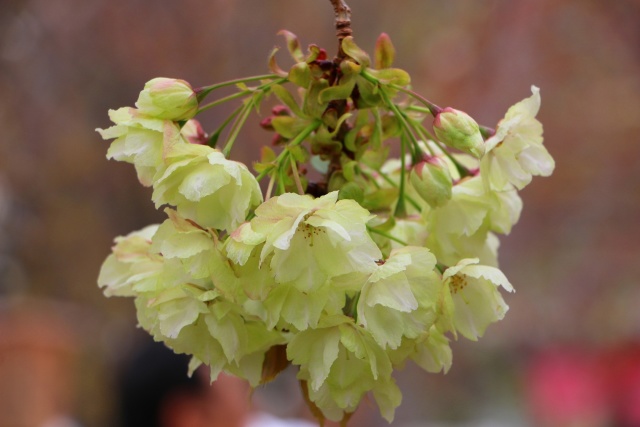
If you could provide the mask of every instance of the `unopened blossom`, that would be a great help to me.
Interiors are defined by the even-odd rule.
[[[531,180],[533,176],[550,176],[554,169],[555,162],[543,145],[543,126],[536,118],[540,105],[540,96],[538,87],[532,86],[532,96],[521,101],[509,108],[505,116],[498,124],[495,134],[486,141],[486,154],[481,161],[480,166],[481,176],[486,187],[496,191],[502,191],[513,185],[519,190],[525,187]]]
[[[145,84],[144,88],[141,92],[135,106],[144,114],[163,120],[182,121],[188,120],[196,115],[198,108],[198,100],[195,92],[189,83],[181,79],[165,78],[154,78]]]
[[[451,147],[473,155],[478,158],[482,157],[485,151],[485,144],[476,121],[464,112],[448,107],[437,114],[434,120],[433,128],[437,138],[445,144]]]
[[[439,157],[433,156],[416,164],[411,170],[410,179],[411,184],[420,197],[431,206],[435,207],[443,205],[451,198],[452,190],[452,178],[447,163]]]

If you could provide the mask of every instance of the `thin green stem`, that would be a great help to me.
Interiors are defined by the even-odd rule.
[[[278,187],[279,193],[280,195],[285,193],[286,192],[284,174],[283,169],[281,164],[279,164],[278,167],[278,176],[279,174],[278,181]]]
[[[290,153],[288,157],[289,157],[290,162],[292,170],[292,174],[299,194],[302,195],[304,194],[304,190],[301,182],[297,166],[296,161],[293,155]]]
[[[408,122],[420,137],[424,139],[426,148],[432,156],[435,156],[433,149],[428,142],[429,140],[434,141],[432,136],[418,121],[408,118]]]
[[[371,233],[374,233],[396,242],[404,246],[410,245],[406,242],[383,231],[367,226],[367,230]]]
[[[244,105],[239,116],[236,119],[231,130],[224,148],[223,149],[223,153],[226,158],[228,158],[231,150],[236,140],[239,133],[247,119],[250,113],[254,103],[253,99]]]
[[[399,191],[399,195],[394,214],[395,217],[403,218],[406,217],[405,193],[406,161],[405,157],[406,157],[405,151],[406,149],[406,135],[402,134],[400,139],[401,141],[401,152],[400,157],[401,163],[400,176]]]
[[[303,142],[306,138],[323,123],[319,120],[314,121],[301,131],[285,148],[278,156],[275,161],[273,166],[264,170],[255,178],[259,181],[265,177],[274,167],[278,167],[288,153],[288,149],[298,145]]]
[[[456,168],[461,177],[467,176],[471,175],[470,171],[464,166],[447,150],[445,146],[440,145],[440,150],[449,158]],[[434,141],[436,140],[421,124],[413,121],[411,123],[416,132],[427,139]],[[432,148],[429,144],[425,144],[431,155],[436,156]]]
[[[391,100],[386,92],[383,87],[380,87],[380,93],[385,103],[399,119],[401,124],[409,138],[412,144],[411,149],[412,163],[417,163],[420,159],[419,155],[420,151],[420,147],[417,140],[410,127],[407,121],[406,114],[399,109]]]
[[[232,112],[218,128],[208,139],[208,145],[214,148],[217,144],[219,137],[221,133],[236,116],[241,112],[245,105],[242,105]]]
[[[412,97],[420,102],[426,106],[431,114],[435,117],[439,113],[444,109],[431,102],[417,93],[411,90],[398,85],[393,84],[389,84],[389,87],[400,91]]]
[[[265,75],[253,76],[244,78],[236,79],[218,83],[213,85],[203,87],[196,89],[198,100],[200,102],[210,93],[215,90],[224,87],[245,83],[262,80],[271,79],[277,79],[282,77],[276,74],[267,74]]]
[[[279,78],[279,79],[268,82],[254,88],[250,88],[228,96],[215,101],[211,103],[205,105],[199,108],[198,114],[209,109],[228,101],[242,97],[248,95],[262,91],[264,91],[274,84],[279,84],[289,81],[285,78]]]
[[[276,173],[274,172],[273,172],[270,177],[270,178],[265,196],[265,201],[271,198],[271,196],[273,189],[273,185],[274,187]]]

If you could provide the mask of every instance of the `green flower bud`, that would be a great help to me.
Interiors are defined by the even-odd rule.
[[[198,109],[198,102],[196,94],[189,83],[183,80],[167,78],[156,78],[147,82],[136,103],[137,108],[144,114],[153,117],[165,120],[181,121],[188,120],[195,116]]]
[[[449,146],[473,155],[478,158],[483,157],[485,150],[484,141],[480,132],[478,123],[467,114],[461,111],[448,107],[437,114],[433,124],[435,133],[439,140]]]
[[[452,196],[452,178],[449,171],[448,165],[439,157],[431,157],[415,165],[410,174],[410,181],[413,187],[422,199],[432,207],[436,207],[444,205]]]

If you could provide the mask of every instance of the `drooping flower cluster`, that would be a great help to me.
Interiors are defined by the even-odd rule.
[[[533,95],[511,107],[495,131],[480,126],[467,114],[451,108],[441,109],[408,89],[409,74],[391,67],[394,49],[385,34],[378,40],[374,64],[349,36],[342,43],[346,58],[330,62],[324,50],[312,45],[305,57],[294,35],[284,32],[295,65],[285,73],[270,59],[273,74],[195,89],[182,80],[154,79],[145,86],[135,107],[109,111],[115,126],[99,131],[104,139],[113,139],[106,157],[134,164],[141,184],[154,188],[152,198],[157,207],[165,205],[166,221],[119,238],[102,267],[98,281],[106,295],[134,297],[140,326],[178,352],[192,355],[191,370],[203,363],[210,367],[212,381],[223,371],[245,378],[255,387],[274,378],[288,364],[295,365],[308,403],[321,419],[346,420],[370,391],[385,418],[391,421],[402,396],[391,374],[410,359],[429,372],[447,371],[453,362],[448,340],[459,336],[476,341],[490,324],[503,318],[508,308],[499,290],[514,291],[497,265],[498,235],[508,234],[519,217],[523,204],[517,193],[536,175],[549,176],[555,164],[542,144],[542,126],[536,118],[540,103],[539,89],[532,87]],[[265,147],[253,175],[245,165],[229,159],[230,151],[251,111],[272,94],[281,102],[261,125],[275,132],[276,150]],[[221,102],[202,105],[203,99],[215,90],[235,84],[239,92],[226,99],[244,98],[243,104],[209,137],[193,116]],[[232,123],[223,150],[215,148],[226,126]],[[389,159],[389,145],[400,146],[400,159]],[[432,114],[435,138],[422,122]],[[267,177],[264,196],[258,182]],[[314,167],[321,179],[306,172]]]

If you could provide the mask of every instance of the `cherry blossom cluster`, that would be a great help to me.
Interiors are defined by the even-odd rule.
[[[290,364],[295,366],[306,400],[319,419],[346,420],[369,391],[390,423],[402,396],[391,374],[410,360],[429,372],[446,372],[453,362],[449,339],[479,339],[490,324],[502,319],[508,309],[500,290],[510,292],[514,289],[497,265],[499,236],[508,234],[520,216],[522,202],[518,194],[535,176],[550,176],[555,164],[543,145],[542,126],[536,118],[540,104],[539,90],[532,86],[532,95],[511,107],[494,129],[478,125],[468,114],[452,108],[441,108],[413,91],[409,74],[392,66],[395,50],[386,34],[378,39],[373,61],[349,36],[342,41],[344,58],[329,60],[325,51],[312,44],[304,55],[295,35],[283,31],[294,64],[283,72],[272,55],[269,64],[272,73],[195,89],[184,80],[157,78],[147,82],[135,105],[108,112],[114,126],[98,130],[104,139],[112,140],[106,157],[133,164],[141,184],[153,188],[152,199],[157,208],[164,206],[166,221],[118,238],[97,279],[107,296],[134,297],[139,325],[176,352],[192,355],[190,370],[206,364],[214,381],[222,370],[245,379],[254,387],[269,381]],[[251,168],[230,158],[244,123],[268,101],[276,104],[260,124],[274,135]],[[201,112],[236,99],[242,102],[216,130],[208,134],[194,117]],[[204,98],[227,87],[235,92],[207,104]]]

